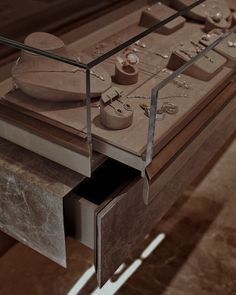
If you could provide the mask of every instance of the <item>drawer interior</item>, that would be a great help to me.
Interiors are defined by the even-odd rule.
[[[89,248],[94,249],[95,239],[94,240],[95,235],[96,213],[100,211],[124,189],[128,185],[135,179],[140,176],[140,172],[119,162],[109,159],[102,165],[98,169],[94,171],[91,178],[87,178],[69,194],[64,199],[64,222],[66,235],[68,235],[78,239]]]

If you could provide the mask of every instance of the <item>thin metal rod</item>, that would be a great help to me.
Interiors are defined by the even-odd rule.
[[[156,117],[158,102],[159,91],[167,85],[197,61],[220,43],[224,41],[231,34],[236,31],[236,25],[233,27],[227,32],[222,35],[215,41],[212,44],[207,47],[177,70],[167,78],[161,82],[155,87],[152,89],[151,100],[151,104],[150,115],[148,131],[147,145],[146,156],[146,166],[150,164],[152,160],[153,156],[153,152],[154,140],[156,125]]]
[[[87,64],[88,67],[91,68],[99,64],[107,59],[111,57],[115,54],[128,47],[143,38],[151,33],[156,31],[162,27],[166,24],[180,16],[181,16],[195,7],[206,1],[207,0],[197,0],[196,2],[190,5],[184,9],[179,11],[166,19],[158,23],[144,31],[136,36],[121,44],[120,45],[104,54]]]
[[[87,143],[90,144],[92,143],[91,124],[92,126],[91,117],[91,80],[90,69],[87,69],[86,72],[86,114],[87,132]]]
[[[148,139],[146,155],[146,165],[148,165],[151,163],[153,155],[153,150],[155,133],[156,119],[158,102],[159,92],[154,89],[152,89],[151,98],[151,104],[150,115],[148,133]]]
[[[16,41],[0,36],[0,44],[10,47],[14,48],[31,52],[39,55],[44,56],[47,58],[60,61],[61,62],[75,66],[81,68],[86,69],[88,68],[87,64],[81,63],[75,60],[70,59],[53,53],[35,48]]]

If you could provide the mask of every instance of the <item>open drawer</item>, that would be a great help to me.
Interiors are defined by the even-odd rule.
[[[94,173],[91,179],[87,179],[83,182],[71,193],[64,198],[64,214],[67,233],[77,238],[83,243],[94,250],[94,263],[96,268],[99,285],[102,286],[113,274],[116,270],[126,259],[131,251],[135,249],[136,245],[143,239],[166,213],[186,188],[195,178],[208,164],[219,150],[232,135],[236,128],[235,122],[236,110],[236,98],[230,98],[232,99],[221,107],[221,112],[215,115],[213,120],[198,132],[198,136],[187,146],[184,147],[172,161],[168,167],[162,171],[149,184],[149,188],[152,195],[152,202],[147,205],[143,199],[143,192],[145,183],[137,171],[113,160],[109,160]]]
[[[120,207],[121,213],[125,209],[132,210],[133,204],[140,201],[143,203],[142,196],[143,184],[143,180],[140,176],[140,172],[121,163],[112,160],[108,160],[95,171],[90,179],[86,179],[76,188],[64,198],[64,215],[66,234],[70,235],[78,239],[85,245],[94,250],[95,256],[95,263],[97,270],[99,285],[103,285],[112,275],[122,262],[126,253],[117,253],[120,257],[118,263],[110,263],[106,270],[103,268],[105,255],[104,250],[104,234],[107,234],[107,240],[112,236],[117,238],[117,243],[121,233],[126,227],[125,222],[119,216],[113,215],[112,205],[116,208]],[[116,247],[110,250],[119,252],[120,247],[118,242]],[[126,208],[123,207],[123,201],[127,198],[128,202]],[[107,255],[113,256],[114,252]],[[110,230],[107,228],[109,223]],[[125,238],[124,243],[127,243]],[[114,236],[112,234],[114,229]]]

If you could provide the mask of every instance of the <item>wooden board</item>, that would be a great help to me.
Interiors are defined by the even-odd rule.
[[[51,140],[51,141],[76,152],[89,157],[89,147],[84,138],[84,140],[80,137],[64,131],[63,130],[47,124],[43,122],[30,117],[22,113],[17,112],[13,108],[9,108],[6,104],[5,106],[0,99],[0,116],[11,123],[15,125],[31,132],[42,137],[43,138]]]
[[[174,176],[157,196],[149,206],[145,205],[142,198],[142,182],[138,181],[130,186],[121,193],[100,212],[97,217],[97,244],[96,248],[97,254],[97,265],[96,267],[99,284],[101,286],[109,279],[116,270],[127,258],[131,250],[133,251],[139,241],[145,237],[157,223],[166,213],[191,182],[193,181],[225,143],[234,132],[236,128],[235,123],[236,110],[232,108],[232,113],[227,118],[207,140],[201,147]]]
[[[166,100],[159,99],[159,107],[165,101],[169,101],[175,103],[179,106],[179,113],[174,116],[166,116],[165,120],[157,122],[157,126],[155,136],[155,144],[161,146],[165,144],[181,129],[191,120],[196,113],[195,111],[199,112],[220,90],[225,81],[229,78],[233,71],[225,68],[209,82],[203,82],[183,75],[182,79],[192,86],[192,90],[186,91],[170,83],[160,94],[160,98],[172,95],[180,95],[185,94],[189,96],[185,98],[179,97]],[[138,105],[148,101],[143,99],[129,99],[135,111],[133,126],[126,129],[117,131],[112,131],[108,130],[101,125],[99,117],[99,110],[96,108],[92,108],[92,130],[94,137],[103,142],[110,147],[114,146],[131,153],[140,156],[145,152],[147,140],[148,119]],[[54,121],[59,120],[63,121],[66,126],[78,132],[85,129],[85,113],[83,108],[79,108],[74,105],[71,109],[61,110],[59,106],[57,110],[52,110],[52,106],[44,106],[32,104],[29,100],[15,100],[13,96],[6,98],[11,104],[21,108],[20,110],[40,119],[43,115],[43,120],[47,121],[50,116]],[[156,72],[166,66],[167,62],[158,56],[154,56],[150,54],[142,54],[141,59],[140,70],[142,74],[140,82],[135,91],[133,86],[122,87],[127,94],[132,95],[150,95],[151,88],[155,86],[167,76],[162,73],[155,75],[154,68]],[[202,34],[199,25],[190,23],[176,33],[174,38],[157,34],[152,34],[143,40],[147,46],[148,51],[154,52],[156,51],[170,54],[176,43],[186,39],[190,32],[194,32],[194,38],[199,38]],[[117,34],[106,39],[102,43],[106,44],[107,49],[114,47],[115,40],[125,41],[136,33],[140,32],[141,28],[137,24],[131,26]],[[102,64],[112,74],[114,70],[113,60]],[[96,49],[96,44],[85,50],[92,55]],[[140,16],[140,12],[138,12],[136,17]]]
[[[162,122],[157,122],[157,130],[155,136],[155,143],[159,148],[163,147],[169,139],[164,137],[168,134],[172,137],[176,134],[177,129],[175,129],[178,125],[182,128],[187,123],[186,117],[194,115],[193,109],[197,112],[204,107],[207,100],[206,98],[211,99],[211,93],[214,97],[220,90],[220,85],[227,81],[233,70],[225,69],[209,82],[203,82],[184,76],[183,77],[188,83],[194,85],[190,95],[187,99],[179,98],[168,100],[175,103],[180,107],[180,111],[178,115],[173,117],[169,117]],[[134,124],[128,129],[117,132],[110,132],[103,129],[96,114],[94,115],[93,128],[93,133],[95,137],[104,142],[105,146],[112,151],[112,145],[136,155],[144,153],[146,148],[148,121],[143,115],[142,111],[139,107],[139,103],[147,102],[139,99],[130,101],[135,109]],[[196,24],[187,23],[185,27],[174,34],[175,38],[159,35],[161,34],[152,34],[140,41],[146,44],[148,52],[158,52],[164,54],[169,54],[175,47],[178,43],[186,39],[190,35],[197,39],[202,35],[201,27]],[[167,61],[159,57],[148,54],[139,55],[141,59],[140,70],[149,75],[148,80],[141,86],[128,94],[133,95],[150,95],[152,87],[162,80],[158,75],[150,74],[150,72],[157,71],[161,69],[167,65]],[[106,51],[114,47],[115,44],[119,44],[127,40],[134,35],[140,33],[143,29],[136,25],[132,25],[125,30],[122,30],[111,37],[99,42],[99,44],[103,43]],[[172,85],[168,85],[159,96],[165,97],[171,94],[182,95],[183,91]],[[86,51],[92,55],[96,50],[96,44]],[[134,15],[139,19],[142,9]],[[102,65],[106,68],[106,62]],[[126,20],[128,24],[128,19],[124,19],[123,22]],[[112,70],[107,66],[108,71]],[[160,106],[162,102],[160,99]],[[182,120],[182,126],[180,123]]]

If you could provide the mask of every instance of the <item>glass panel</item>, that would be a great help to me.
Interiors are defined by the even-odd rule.
[[[200,59],[206,59],[209,64],[213,63],[213,58],[209,57],[209,51],[227,38],[235,29],[231,29],[205,46],[201,43],[196,45],[195,37],[199,38],[203,35],[201,23],[186,22],[186,17],[200,21],[203,12],[209,9],[208,30],[213,22],[218,23],[220,18],[224,19],[224,15],[213,2],[208,7],[204,0],[193,1],[185,0],[171,1],[172,7],[166,6],[169,2],[149,1],[131,1],[117,2],[114,6],[104,1],[96,5],[88,5],[84,11],[99,11],[99,8],[112,7],[106,17],[102,15],[64,35],[63,39],[72,44],[66,46],[61,39],[46,33],[40,33],[32,34],[26,38],[24,44],[7,38],[12,35],[3,32],[0,43],[8,47],[21,49],[21,58],[17,60],[12,72],[14,80],[19,88],[25,93],[39,99],[37,92],[38,90],[42,98],[73,101],[65,104],[57,102],[48,109],[45,116],[45,122],[55,125],[56,120],[59,128],[63,125],[65,132],[80,136],[90,144],[93,136],[95,150],[134,167],[142,171],[151,162],[153,155],[165,145],[179,130],[179,126],[173,132],[173,126],[179,124],[183,127],[183,120],[188,112],[197,105],[197,100],[191,100],[191,83],[197,80],[183,74]],[[33,76],[25,76],[17,81],[13,74],[18,72],[17,66],[23,71],[36,71]],[[185,48],[186,39],[194,47],[195,53]],[[207,96],[206,82],[196,82],[197,87],[205,87],[206,93],[200,93]],[[175,59],[176,50],[185,56]],[[38,102],[36,116],[41,116]],[[217,77],[212,83],[211,87],[217,84]],[[36,79],[32,86],[29,79]],[[52,8],[49,13],[55,13]],[[23,99],[17,103],[22,104]]]
[[[234,47],[230,45],[232,41],[231,37],[236,31],[236,25],[224,33],[216,34],[213,38],[212,42],[208,42],[212,35],[210,34],[203,34],[202,41],[207,40],[208,46],[204,46],[199,49],[199,51],[194,52],[193,56],[189,56],[189,60],[181,66],[175,71],[168,70],[164,71],[164,74],[168,74],[166,78],[162,77],[160,78],[162,81],[152,88],[149,127],[148,142],[147,146],[146,163],[149,164],[152,160],[154,152],[154,144],[158,135],[158,125],[156,129],[157,119],[158,105],[158,101],[164,99],[178,98],[182,100],[189,100],[190,97],[189,90],[191,90],[191,86],[186,80],[187,76],[183,75],[187,70],[197,62],[201,60],[201,58],[206,60],[210,63],[215,63],[214,59],[209,56],[212,49],[217,48],[217,45],[222,44],[223,42],[227,44],[226,47]],[[172,97],[160,95],[163,93],[170,93],[169,89],[171,89],[170,84],[172,83],[179,88],[185,89],[185,93],[175,94]],[[172,103],[168,103],[170,108],[169,111],[171,113],[177,111],[178,107],[177,105]],[[203,88],[203,94],[204,92],[204,88],[208,81],[199,81]],[[191,109],[191,105],[183,111],[187,112]],[[196,89],[194,90],[202,95],[201,90]],[[215,80],[216,84],[219,84],[220,81]],[[195,45],[200,43],[193,43],[194,47]],[[164,102],[163,106],[166,104]]]

